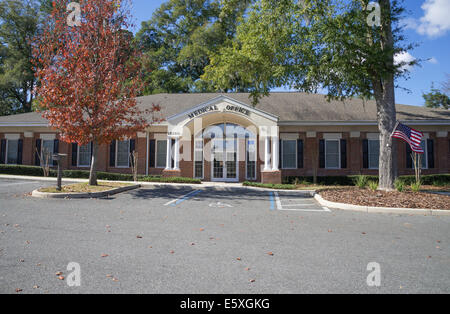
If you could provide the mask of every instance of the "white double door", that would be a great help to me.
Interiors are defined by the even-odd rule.
[[[212,139],[212,148],[211,150],[212,154],[211,158],[212,162],[212,181],[220,181],[237,182],[239,181],[238,142],[237,137],[232,139]]]

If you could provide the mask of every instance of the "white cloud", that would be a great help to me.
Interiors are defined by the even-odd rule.
[[[395,65],[402,65],[400,69],[402,71],[411,71],[413,66],[409,65],[409,63],[414,61],[417,59],[410,54],[411,53],[405,52],[401,52],[403,53],[399,53],[394,56],[394,61]]]
[[[410,18],[404,20],[405,26],[410,29],[415,29],[419,34],[434,38],[445,35],[450,29],[450,20],[449,16],[450,8],[450,0],[426,0],[421,7],[424,12],[424,16],[418,20]]]
[[[432,64],[438,64],[439,63],[437,59],[434,57],[431,58],[427,61]]]

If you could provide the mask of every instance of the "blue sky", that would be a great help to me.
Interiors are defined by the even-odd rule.
[[[411,71],[409,80],[400,80],[397,82],[399,86],[410,90],[410,92],[405,91],[399,87],[396,92],[396,101],[401,104],[418,105],[423,105],[422,93],[430,90],[432,82],[435,82],[436,87],[440,87],[440,83],[446,79],[446,74],[450,74],[450,0],[405,0],[405,6],[410,13],[406,17],[405,23],[407,26],[405,33],[408,41],[418,43],[421,45],[408,53],[410,54],[402,56],[403,58],[432,59],[429,61],[423,61],[421,67],[416,67]],[[151,18],[153,12],[165,1],[161,0],[133,0],[133,15],[136,21],[136,28],[140,29],[140,23]]]

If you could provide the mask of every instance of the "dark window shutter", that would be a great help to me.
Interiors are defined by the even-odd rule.
[[[133,152],[135,151],[136,147],[136,143],[135,139],[131,139],[130,142],[130,149],[129,164],[130,168],[132,166]]]
[[[149,167],[151,168],[155,168],[156,166],[156,140],[150,140],[149,145]]]
[[[19,165],[21,165],[23,161],[23,139],[19,139],[18,142],[18,146],[17,163]]]
[[[300,169],[304,167],[303,161],[304,159],[304,149],[303,140],[298,140],[297,143],[297,168]]]
[[[412,151],[410,145],[406,143],[405,142],[406,152],[406,168],[411,169],[413,168],[413,163],[411,155]]]
[[[6,152],[6,139],[2,139],[1,141],[0,148],[0,164],[5,164]]]
[[[325,140],[320,140],[319,143],[319,167],[321,168],[325,168]]]
[[[41,139],[36,139],[36,143],[35,160],[35,164],[36,166],[40,166],[40,160],[39,156],[41,155],[41,143],[42,143]]]
[[[110,145],[110,151],[109,166],[111,167],[115,167],[116,148],[116,140],[113,140]]]
[[[341,149],[341,167],[342,169],[346,169],[347,167],[347,142],[346,140],[342,140],[340,141]]]
[[[59,152],[59,141],[60,140],[56,139],[55,138],[53,148],[53,152],[54,154],[58,154]],[[57,161],[54,160],[53,163],[54,166],[57,166]]]
[[[435,167],[434,156],[434,140],[430,139],[427,141],[428,166],[429,169],[433,169]]]
[[[76,167],[78,165],[77,162],[78,147],[77,143],[72,143],[72,166]]]
[[[278,169],[282,169],[282,141],[280,138],[279,143],[279,157],[278,161],[279,161],[278,165]]]
[[[368,169],[369,167],[369,156],[368,141],[369,140],[365,139],[363,141],[363,167],[364,169]]]

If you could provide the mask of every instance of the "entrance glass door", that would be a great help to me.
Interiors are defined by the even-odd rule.
[[[213,180],[218,181],[238,181],[238,170],[237,172],[238,160],[237,156],[238,148],[238,143],[237,139],[213,139],[212,144],[212,159],[213,163],[212,176]]]

